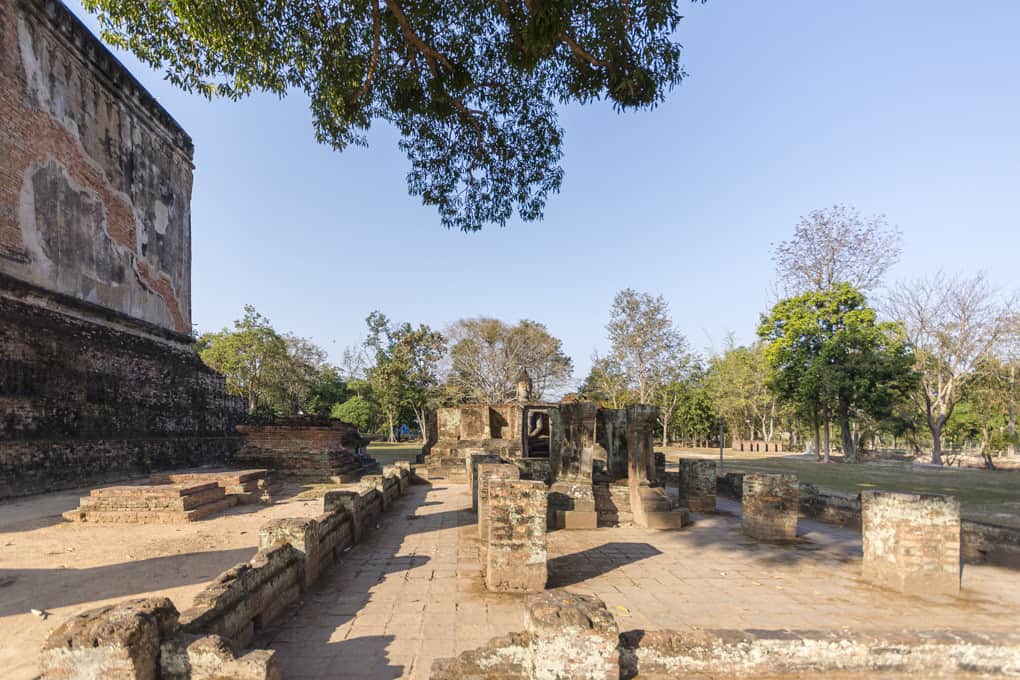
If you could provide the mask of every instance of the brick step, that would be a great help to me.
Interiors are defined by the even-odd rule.
[[[94,523],[172,524],[196,521],[225,510],[236,505],[239,500],[234,496],[227,496],[221,499],[187,511],[171,510],[141,510],[137,509],[111,510],[106,509],[94,510],[87,508],[81,508],[63,513],[64,518],[71,521]]]
[[[141,496],[160,497],[180,497],[187,496],[218,488],[218,484],[214,482],[183,485],[170,484],[152,485],[116,486],[104,487],[92,490],[89,496],[96,497],[137,497]]]
[[[222,499],[225,495],[225,491],[221,487],[215,486],[199,493],[176,497],[168,496],[158,493],[134,496],[115,495],[91,495],[81,499],[80,504],[83,509],[96,510],[119,510],[124,509],[182,511],[187,511]]]

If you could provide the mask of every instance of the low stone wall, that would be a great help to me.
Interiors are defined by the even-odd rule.
[[[620,635],[620,678],[733,677],[824,677],[828,675],[866,677],[893,673],[898,677],[916,673],[919,677],[985,677],[989,675],[1013,675],[1020,672],[1020,634],[987,635],[936,631],[882,634],[776,630],[690,630],[685,631],[630,631]]]
[[[178,610],[167,597],[130,600],[88,611],[67,620],[51,633],[41,652],[40,659],[41,680],[91,679],[120,680],[280,680],[282,676],[274,652],[270,650],[254,650],[238,656],[223,638],[215,635],[193,636],[181,631]]]
[[[1020,569],[1020,528],[1010,526],[996,525],[964,519],[961,523],[961,554],[964,561],[970,563],[985,563]]]
[[[612,616],[599,598],[577,595],[558,589],[530,596],[526,605],[526,631],[494,639],[481,648],[465,652],[453,659],[438,659],[433,662],[430,677],[434,680],[462,680],[466,678],[497,678],[501,680],[530,680],[536,678],[558,678],[564,680],[616,680],[619,676],[618,628]]]
[[[265,549],[260,549],[250,561],[235,566],[220,575],[194,598],[192,606],[181,614],[181,626],[185,632],[193,634],[217,634],[242,647],[250,645],[256,631],[264,627],[299,599],[303,582],[303,567],[300,553],[289,544],[281,543]]]
[[[484,558],[484,552],[488,545],[489,527],[489,520],[490,516],[488,503],[491,481],[501,479],[519,479],[519,471],[517,467],[511,464],[489,463],[483,463],[478,466],[478,496],[479,500],[478,511],[478,529]]]
[[[40,663],[45,680],[76,677],[131,678],[174,680],[278,680],[280,674],[272,651],[256,650],[239,657],[229,650],[248,647],[258,631],[299,600],[302,593],[378,522],[381,511],[406,490],[409,480],[409,465],[388,466],[378,479],[367,479],[354,488],[327,491],[323,499],[323,513],[313,518],[289,518],[272,520],[261,528],[258,551],[253,558],[224,572],[194,598],[192,606],[181,614],[167,598],[131,601],[83,613],[57,628],[46,643]],[[96,669],[94,675],[80,675],[82,668]]]
[[[680,504],[694,512],[715,512],[717,490],[716,477],[717,465],[715,461],[703,459],[679,459],[678,464],[678,496]]]
[[[881,673],[915,674],[921,677],[963,677],[1020,674],[1020,634],[971,634],[963,632],[934,631],[870,634],[866,632],[765,630],[633,630],[619,634],[617,623],[599,598],[558,590],[528,596],[524,631],[493,639],[483,646],[450,659],[438,659],[432,664],[431,680],[460,680],[464,678],[498,678],[502,680],[531,680],[551,678],[562,680],[610,680],[638,678],[839,676],[868,677]]]
[[[964,519],[961,522],[961,555],[964,562],[974,564],[984,563],[1013,568],[1020,568],[1020,527],[1000,525]],[[840,525],[861,531],[861,503],[860,494],[852,494],[799,482],[799,514],[803,517]],[[741,500],[743,473],[728,473],[717,478],[717,495],[737,500]],[[602,521],[600,509],[600,526]]]

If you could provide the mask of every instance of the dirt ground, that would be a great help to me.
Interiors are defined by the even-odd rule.
[[[298,494],[300,487],[287,486],[272,506],[240,505],[214,518],[188,524],[170,525],[111,525],[81,524],[64,521],[59,514],[76,507],[80,496],[88,495],[86,489],[35,496],[0,503],[0,670],[4,680],[35,678],[38,651],[51,630],[68,617],[100,605],[128,598],[156,594],[169,596],[181,611],[190,606],[194,596],[212,579],[235,564],[250,559],[257,549],[259,527],[271,518],[312,516],[321,512],[321,500]],[[31,608],[48,613],[45,619],[31,613]]]

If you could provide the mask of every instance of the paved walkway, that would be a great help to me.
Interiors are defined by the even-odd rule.
[[[855,532],[801,519],[799,544],[782,546],[757,543],[739,533],[739,504],[720,500],[721,515],[695,517],[697,524],[681,531],[648,531],[636,527],[550,533],[550,586],[601,596],[617,619],[621,630],[702,628],[926,630],[1014,631],[1020,616],[1020,572],[991,567],[965,567],[962,597],[921,598],[901,596],[859,582],[860,536]],[[492,637],[523,629],[523,608],[518,597],[486,593],[482,584],[476,527],[466,486],[415,487],[385,514],[379,529],[351,551],[342,565],[326,576],[310,594],[296,616],[276,630],[269,643],[278,651],[287,679],[335,677],[376,679],[427,678],[433,658],[449,656],[481,645]]]

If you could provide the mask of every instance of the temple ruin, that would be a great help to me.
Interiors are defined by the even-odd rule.
[[[548,520],[550,528],[583,529],[618,525],[622,520],[653,528],[682,528],[688,521],[688,511],[664,490],[665,476],[656,468],[651,436],[658,410],[654,406],[637,405],[624,409],[605,409],[592,402],[570,400],[554,403],[529,401],[523,389],[517,402],[497,405],[471,404],[437,409],[423,454],[423,472],[430,479],[470,484],[476,496],[480,461],[516,465],[520,479],[542,481],[548,485]]]
[[[1020,675],[1019,597],[1013,569],[1020,563],[1020,528],[967,520],[954,497],[873,490],[855,495],[812,486],[791,475],[725,472],[711,459],[653,451],[657,408],[643,403],[616,410],[578,399],[534,400],[526,372],[519,375],[516,401],[503,404],[463,404],[433,412],[420,461],[378,465],[357,428],[333,419],[306,416],[256,423],[194,351],[191,322],[192,139],[111,53],[58,0],[0,0],[0,502],[0,666],[6,679],[278,680],[287,677],[547,679],[821,675],[868,677],[884,672],[922,676]]]

